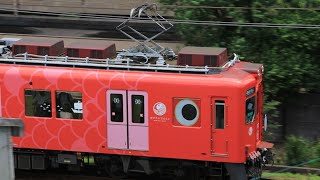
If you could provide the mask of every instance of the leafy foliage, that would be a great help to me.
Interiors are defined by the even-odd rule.
[[[305,174],[289,173],[263,173],[262,177],[264,178],[271,179],[282,179],[299,180],[297,179],[302,180],[320,180],[320,176],[319,176],[315,174]]]
[[[301,137],[291,136],[290,135],[287,139],[285,146],[286,158],[286,163],[289,165],[296,165],[310,161],[319,159],[320,157],[319,150],[320,142],[317,141],[315,142],[305,139]],[[315,161],[315,162],[305,165],[310,165],[317,166],[318,169],[320,164]]]
[[[265,64],[265,87],[266,111],[275,112],[276,107],[290,98],[294,98],[297,93],[306,92],[313,92],[318,90],[320,86],[320,65],[319,61],[320,55],[320,29],[314,29],[267,28],[240,27],[182,24],[177,27],[179,35],[186,41],[187,44],[201,46],[214,46],[227,47],[230,52],[235,52],[241,55],[245,60]],[[320,7],[320,0],[295,0],[291,1],[281,0],[271,0],[265,1],[250,0],[160,0],[163,4],[178,5],[174,11],[177,19],[211,21],[263,23],[284,24],[320,24],[320,15],[319,11],[313,10],[297,10],[275,9],[272,7],[278,7],[315,8]],[[232,6],[249,7],[248,9],[239,9],[235,8],[219,9],[200,8],[204,6],[223,6],[228,7]],[[179,8],[180,5],[191,6],[201,6],[198,8]],[[273,116],[277,116],[277,113],[272,113]]]

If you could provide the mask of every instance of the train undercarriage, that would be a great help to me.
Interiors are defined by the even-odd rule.
[[[217,179],[226,179],[237,180],[248,179],[248,177],[260,178],[262,171],[263,164],[270,162],[270,153],[269,151],[254,159],[250,159],[244,164],[201,161],[183,160],[145,157],[105,154],[80,153],[61,151],[47,151],[28,149],[14,149],[14,164],[16,169],[23,170],[59,170],[74,172],[89,172],[101,176],[106,176],[118,178],[126,177],[131,174],[141,173],[153,176],[155,175],[172,179],[177,179],[202,180],[210,178]]]

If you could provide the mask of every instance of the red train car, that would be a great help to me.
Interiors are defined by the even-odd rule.
[[[87,58],[85,57],[100,59],[112,58],[116,56],[116,50],[115,43],[111,42],[99,42],[95,41],[95,42],[86,43],[82,43],[76,42],[68,44],[65,47],[65,55],[72,57]]]
[[[204,74],[198,74],[199,70],[195,69],[196,74],[188,72],[189,68],[178,67],[179,72],[186,70],[185,73],[174,73],[173,68],[166,73],[155,70],[157,66],[153,67],[146,65],[147,71],[141,71],[141,66],[132,66],[140,71],[129,71],[126,63],[123,69],[120,65],[106,65],[107,69],[58,67],[34,65],[28,59],[23,65],[13,64],[0,64],[1,93],[0,100],[0,117],[23,119],[25,124],[25,135],[21,138],[14,138],[16,166],[20,169],[44,169],[48,167],[58,167],[62,165],[72,167],[83,167],[83,158],[89,156],[94,157],[95,166],[104,169],[112,175],[121,175],[130,171],[141,171],[148,174],[157,173],[165,174],[169,173],[179,176],[189,176],[191,171],[196,178],[202,176],[224,174],[225,166],[231,175],[246,178],[246,168],[255,168],[255,172],[259,172],[261,164],[260,160],[265,157],[265,148],[272,148],[270,144],[262,141],[263,121],[263,96],[262,81],[263,65],[237,61],[230,63],[231,67],[210,69]],[[13,63],[16,59],[5,59]],[[156,72],[149,72],[152,68]],[[21,58],[15,61],[22,62]],[[54,63],[49,60],[45,63]]]
[[[224,65],[228,60],[227,53],[227,49],[225,48],[202,47],[198,47],[188,46],[181,49],[178,54],[178,59],[177,64],[180,65],[199,66],[220,67]]]
[[[56,56],[63,55],[64,46],[64,42],[63,41],[58,39],[36,38],[22,38],[22,39],[13,43],[13,45],[12,49],[13,55],[21,54],[27,52],[28,54],[43,55]]]

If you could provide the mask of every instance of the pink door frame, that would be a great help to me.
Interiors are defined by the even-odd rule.
[[[129,141],[129,149],[134,150],[144,151],[148,151],[149,149],[149,137],[148,116],[148,95],[146,92],[140,91],[128,91],[128,115]],[[132,117],[132,105],[131,101],[132,99],[132,95],[140,95],[144,96],[144,123],[134,123]]]
[[[127,117],[127,106],[126,91],[124,90],[108,90],[106,94],[107,106],[107,134],[107,144],[108,148],[113,149],[127,149],[128,147],[128,136]],[[123,98],[123,121],[121,122],[112,122],[111,119],[111,100],[110,95],[113,94],[121,94]]]
[[[106,106],[107,112],[107,142],[108,148],[113,149],[121,149],[125,150],[127,149],[131,150],[148,151],[149,149],[149,138],[148,115],[148,95],[146,92],[140,91],[113,90],[112,90],[107,90],[107,108]],[[123,122],[111,122],[111,102],[110,95],[112,94],[121,94],[123,98]],[[132,106],[131,102],[132,98],[132,95],[140,95],[144,96],[144,123],[133,123],[132,114]]]

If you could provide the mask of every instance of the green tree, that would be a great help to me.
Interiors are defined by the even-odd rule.
[[[286,163],[290,165],[297,165],[301,164],[301,163],[309,166],[313,166],[319,168],[319,164],[318,162],[320,157],[318,153],[320,143],[315,141],[315,142],[309,140],[301,137],[292,136],[292,135],[288,137],[287,138],[285,145],[286,159]]]
[[[293,98],[297,93],[317,91],[320,86],[319,64],[320,52],[320,29],[303,29],[281,28],[237,27],[182,24],[176,26],[179,35],[185,40],[188,45],[207,46],[216,46],[227,47],[230,53],[234,52],[242,56],[245,61],[250,61],[265,64],[265,74],[264,78],[265,86],[266,110],[274,114],[276,107],[282,103],[286,103],[289,98]],[[278,0],[258,1],[260,0],[160,0],[161,3],[169,5],[178,5],[173,9],[177,19],[191,20],[210,21],[263,23],[286,24],[320,24],[320,12],[311,8],[320,7],[320,0],[296,0],[292,1]],[[200,8],[204,6],[230,7],[234,6],[241,7],[249,7],[245,9],[229,8],[214,9],[206,8]],[[309,8],[309,10],[300,10],[276,9],[273,7],[296,8]],[[199,6],[199,8],[186,8],[180,6]]]

